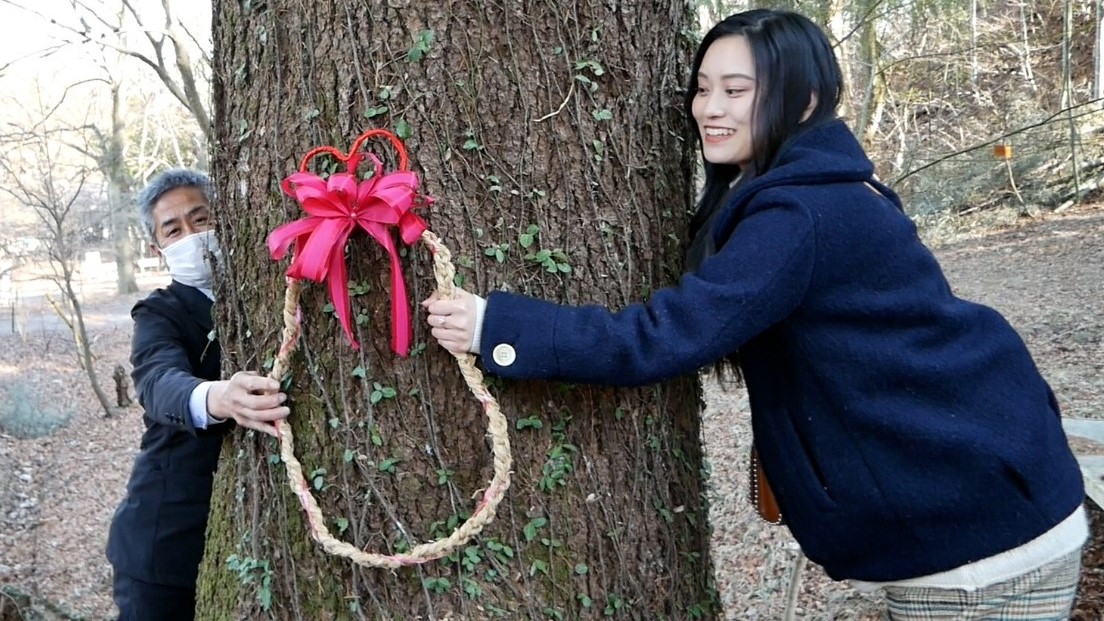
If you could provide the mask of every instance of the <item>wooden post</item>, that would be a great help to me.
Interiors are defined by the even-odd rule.
[[[1026,207],[1025,203],[1019,191],[1014,179],[1013,171],[1011,165],[1011,160],[1013,156],[1013,149],[1012,145],[1006,144],[995,144],[992,151],[994,157],[1004,161],[1011,187],[1021,207]]]
[[[116,398],[117,406],[121,408],[126,408],[133,404],[130,397],[128,388],[129,384],[126,371],[121,364],[117,364],[114,369],[113,374],[116,390]]]

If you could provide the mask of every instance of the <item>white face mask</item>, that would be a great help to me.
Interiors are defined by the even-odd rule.
[[[215,262],[221,262],[221,255],[219,246],[213,230],[190,235],[166,247],[161,250],[173,279],[183,284],[202,289],[211,289],[213,280],[212,275],[212,266],[207,257],[208,253],[214,256]]]

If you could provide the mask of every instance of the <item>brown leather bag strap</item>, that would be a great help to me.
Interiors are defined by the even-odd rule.
[[[784,520],[779,506],[759,460],[756,448],[753,443],[750,456],[749,473],[751,503],[755,506],[759,516],[766,522],[777,525],[783,524]]]

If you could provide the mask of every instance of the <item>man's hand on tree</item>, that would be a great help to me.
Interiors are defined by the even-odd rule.
[[[236,373],[228,380],[216,381],[210,387],[207,398],[208,413],[213,419],[234,419],[240,426],[276,436],[274,421],[286,418],[290,412],[290,408],[282,405],[286,400],[286,395],[279,392],[280,386],[276,380],[253,373],[241,371]]]

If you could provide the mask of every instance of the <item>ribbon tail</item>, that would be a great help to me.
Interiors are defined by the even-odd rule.
[[[400,261],[394,245],[389,243],[388,248],[392,264],[392,280],[391,295],[392,317],[392,347],[396,354],[402,357],[407,357],[411,347],[412,335],[412,328],[410,314],[407,304],[407,295]]]
[[[331,301],[339,321],[346,336],[354,350],[359,350],[360,346],[355,337],[352,328],[351,307],[347,282],[347,276],[343,250],[339,249],[331,256],[328,282]]]
[[[406,304],[406,290],[403,278],[401,264],[396,247],[387,228],[376,223],[370,223],[364,226],[365,230],[382,245],[390,257],[391,265],[391,288],[390,297],[392,316],[392,350],[401,357],[407,357],[410,350],[412,338],[412,329],[409,309]]]

